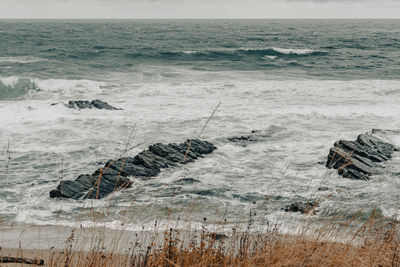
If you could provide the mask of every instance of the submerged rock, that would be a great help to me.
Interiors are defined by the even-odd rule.
[[[121,109],[114,107],[103,101],[97,99],[90,102],[88,101],[76,100],[78,101],[69,101],[66,107],[78,109],[93,108],[109,110],[121,110]]]
[[[319,203],[315,201],[309,201],[305,202],[296,202],[292,204],[288,205],[284,208],[285,212],[299,212],[303,214],[315,214],[315,210],[318,206],[319,208]]]
[[[379,134],[384,134],[388,131],[374,129],[372,132],[359,135],[355,141],[340,140],[334,143],[334,147],[330,149],[326,165],[325,167],[337,169],[339,174],[346,178],[364,180],[369,180],[371,175],[376,173],[378,169],[382,167],[380,163],[388,160],[391,158],[394,151],[398,151],[398,148],[377,136]]]
[[[230,137],[226,139],[228,140],[228,141],[237,143],[238,142],[252,142],[259,141],[262,137],[261,131],[257,130],[253,130],[252,132],[251,130],[251,134],[243,136]]]
[[[64,104],[66,107],[74,109],[93,109],[91,108],[110,110],[122,110],[122,109],[114,107],[110,105],[106,102],[97,99],[92,101],[80,100],[72,100],[70,101],[66,104]],[[55,105],[60,103],[54,103],[50,105]]]
[[[319,186],[317,190],[320,191],[328,191],[329,189],[329,188],[325,186],[321,186],[320,188]]]
[[[196,139],[192,139],[180,144],[176,144],[172,143],[167,145],[158,143],[149,147],[148,150],[144,150],[134,157],[126,157],[114,160],[109,160],[103,168],[99,168],[91,175],[84,174],[79,176],[76,180],[64,181],[60,182],[56,189],[50,191],[50,197],[53,198],[59,197],[77,199],[97,199],[102,198],[115,191],[119,191],[131,187],[132,183],[128,176],[149,178],[158,175],[162,169],[194,161],[203,155],[213,152],[216,148],[212,143]]]
[[[190,184],[199,183],[200,181],[196,179],[192,178],[184,178],[177,180],[173,182],[173,184],[180,185]]]
[[[284,127],[279,126],[275,125],[270,125],[267,129],[263,130],[252,130],[249,134],[241,136],[235,136],[227,138],[226,140],[237,144],[246,146],[248,144],[256,142],[262,142],[268,140],[272,138],[277,138],[281,139],[287,137],[288,135],[287,129]]]

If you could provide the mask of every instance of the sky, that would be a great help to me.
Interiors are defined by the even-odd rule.
[[[0,0],[0,18],[130,18],[134,19],[147,18],[400,18],[400,0]]]

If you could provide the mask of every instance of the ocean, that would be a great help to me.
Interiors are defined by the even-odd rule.
[[[113,228],[143,229],[158,223],[201,226],[206,220],[209,227],[246,225],[257,228],[278,222],[288,227],[308,218],[304,215],[284,212],[282,208],[291,203],[316,198],[321,200],[319,211],[312,218],[318,221],[340,214],[359,214],[366,218],[375,208],[383,216],[396,215],[400,202],[400,155],[385,163],[385,170],[368,181],[350,180],[325,167],[326,158],[335,141],[341,139],[355,139],[357,135],[373,129],[400,129],[400,20],[0,20],[0,222],[48,225],[93,223],[92,213],[98,214],[96,223]],[[113,194],[102,200],[87,200],[49,199],[49,192],[63,180],[74,179],[80,174],[93,172],[107,161],[121,156],[133,131],[133,138],[127,155],[133,156],[154,143],[179,143],[198,135],[218,103],[221,103],[200,137],[217,145],[218,150],[193,163],[165,170],[158,176],[148,180],[134,179],[133,188]],[[99,99],[122,109],[115,111],[70,109],[53,103]],[[253,142],[232,143],[226,138],[248,135],[255,130],[261,132],[261,138]],[[175,183],[182,178],[195,178],[195,183]],[[399,138],[392,141],[400,146]]]

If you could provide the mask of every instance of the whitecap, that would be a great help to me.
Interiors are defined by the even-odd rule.
[[[22,63],[20,64],[28,63],[32,63],[44,61],[47,61],[47,59],[31,56],[17,56],[15,57],[0,57],[0,63]]]
[[[265,52],[269,51],[273,51],[280,54],[291,55],[304,55],[311,54],[316,52],[315,50],[306,48],[300,49],[293,49],[285,48],[273,47],[253,48],[248,48],[242,47],[237,50],[239,51],[256,52],[260,52],[265,51]]]
[[[271,56],[268,55],[264,56],[264,59],[269,59],[273,60],[277,58],[277,56]]]
[[[185,51],[182,51],[183,54],[190,54],[188,55],[192,54],[196,54],[200,52],[199,51],[189,50]]]
[[[305,55],[314,53],[315,51],[311,49],[292,49],[282,48],[272,47],[271,49],[279,53],[289,55]]]

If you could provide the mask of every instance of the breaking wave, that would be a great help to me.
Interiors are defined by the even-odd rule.
[[[0,100],[4,100],[18,98],[30,92],[39,90],[38,86],[37,85],[33,80],[29,78],[13,77],[9,77],[5,78],[0,78]]]
[[[273,47],[269,48],[241,48],[238,50],[249,52],[257,52],[269,54],[282,55],[319,55],[326,54],[326,52],[313,50],[314,49],[294,49],[282,48]]]
[[[57,79],[46,79],[44,80],[35,78],[25,77],[19,77],[12,76],[0,78],[0,100],[19,99],[23,97],[40,91],[46,93],[59,93],[65,95],[75,94],[78,92],[85,93],[90,92],[101,93],[102,88],[105,84],[103,82],[88,80],[79,80]]]

